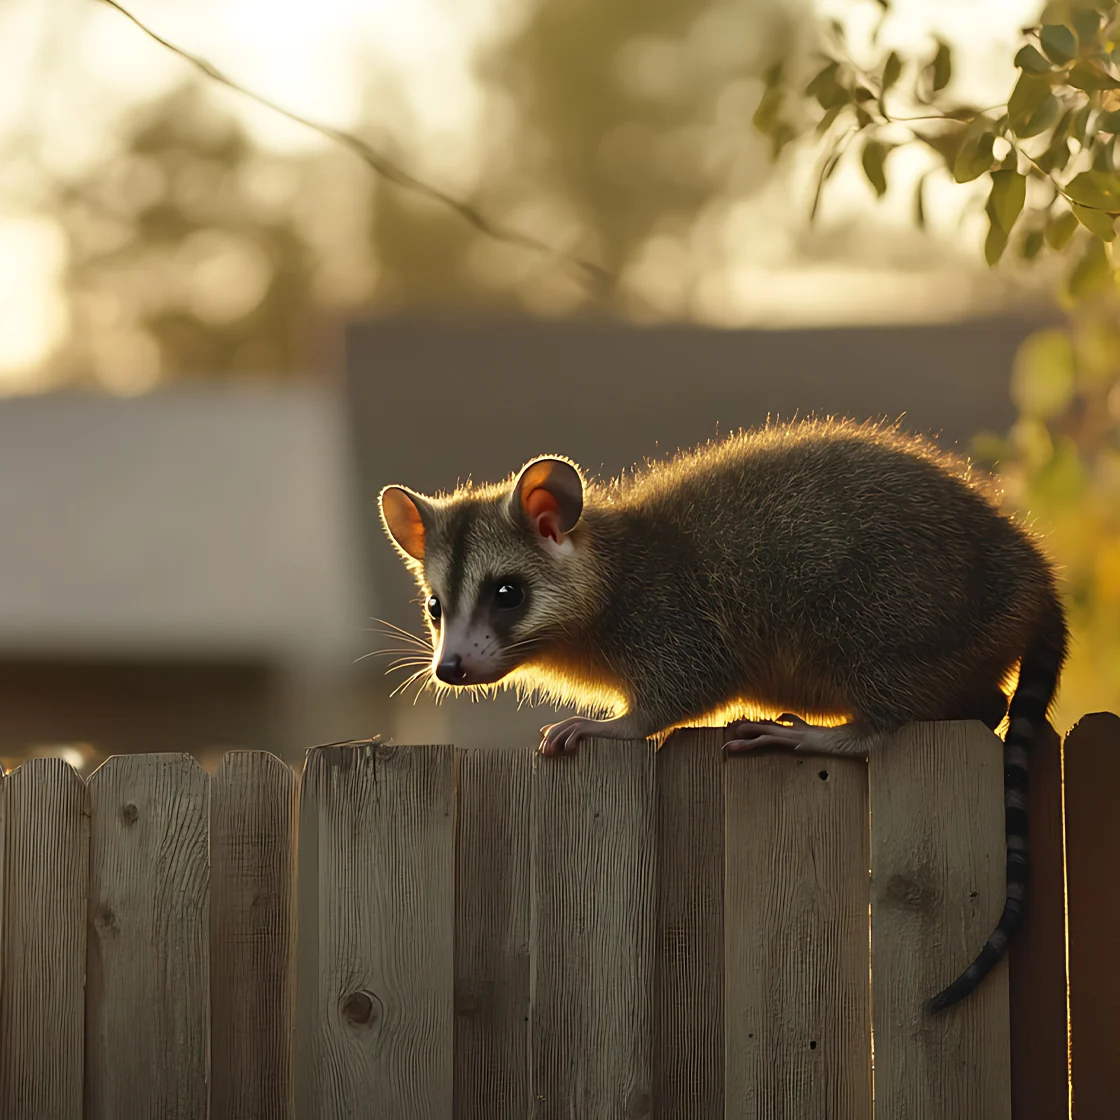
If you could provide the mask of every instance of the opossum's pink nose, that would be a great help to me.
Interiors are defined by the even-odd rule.
[[[441,660],[436,668],[436,676],[442,682],[453,685],[466,683],[467,673],[462,664],[462,657],[458,654],[453,654]]]

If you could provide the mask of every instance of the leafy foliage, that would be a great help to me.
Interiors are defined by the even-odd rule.
[[[953,99],[953,45],[938,39],[922,57],[902,58],[895,50],[882,52],[874,65],[861,67],[852,60],[841,26],[834,24],[817,73],[804,89],[784,77],[788,67],[772,67],[765,96],[767,111],[756,123],[771,139],[775,151],[813,132],[825,151],[809,219],[818,213],[821,195],[844,150],[859,137],[862,169],[877,198],[888,192],[888,152],[904,143],[924,144],[958,184],[987,181],[985,259],[994,267],[1010,245],[1027,264],[1049,253],[1065,262],[1063,294],[1072,312],[1068,328],[1042,331],[1029,338],[1018,355],[1010,388],[1020,417],[1007,435],[984,434],[975,441],[976,458],[996,471],[1008,505],[1025,514],[1042,531],[1062,573],[1075,639],[1059,705],[1059,722],[1099,708],[1120,708],[1120,290],[1117,283],[1116,220],[1120,215],[1120,170],[1117,166],[1117,137],[1120,132],[1120,0],[1067,0],[1046,5],[1039,24],[1027,30],[1013,61],[1019,73],[1003,105],[981,109]],[[916,189],[913,220],[921,229],[926,219],[923,176]],[[811,124],[799,132],[792,124],[808,110]],[[879,0],[882,24],[890,15],[889,0]],[[897,107],[907,102],[915,109],[903,116]]]
[[[861,137],[862,166],[868,181],[879,198],[888,190],[886,155],[902,143],[920,143],[931,149],[958,184],[989,179],[987,261],[994,266],[1011,244],[1022,259],[1033,260],[1047,248],[1065,253],[1078,224],[1087,232],[1077,242],[1067,276],[1068,293],[1074,297],[1098,288],[1104,259],[1110,273],[1115,270],[1110,252],[1101,248],[1115,239],[1115,220],[1120,214],[1120,174],[1116,166],[1116,135],[1120,125],[1120,5],[1108,0],[1050,3],[1039,25],[1025,30],[1026,40],[1014,58],[1019,75],[1004,104],[982,110],[952,97],[953,46],[937,39],[925,55],[905,59],[896,50],[884,51],[871,67],[858,65],[849,52],[842,26],[835,22],[821,51],[821,67],[803,88],[793,82],[785,59],[772,67],[754,124],[769,137],[775,154],[811,128],[821,139],[828,175],[836,168],[831,156],[847,147],[854,135]],[[817,118],[800,133],[795,123],[814,106]],[[919,109],[916,113],[898,116],[894,107],[904,102]],[[890,4],[881,4],[883,20],[890,16]],[[921,202],[915,207],[924,222]]]

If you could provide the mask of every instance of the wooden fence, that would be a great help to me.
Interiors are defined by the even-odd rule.
[[[1068,1115],[1061,758],[1056,740],[1035,750],[1032,778],[1033,896],[1029,922],[1011,956],[968,1002],[930,1019],[921,1004],[965,965],[990,931],[1004,901],[1001,744],[978,723],[910,726],[869,763],[772,754],[722,761],[720,731],[683,731],[656,755],[646,743],[591,743],[575,759],[540,760],[530,751],[459,751],[445,746],[334,745],[309,751],[301,782],[272,755],[232,752],[211,776],[185,755],[115,756],[85,782],[60,760],[34,759],[8,775],[0,791],[3,895],[0,953],[0,1116],[7,1120],[289,1119],[538,1120],[849,1120],[1054,1120]],[[1114,803],[1120,784],[1120,719],[1088,716],[1064,743],[1072,1066],[1078,1120],[1119,1116],[1116,1066],[1120,849]]]

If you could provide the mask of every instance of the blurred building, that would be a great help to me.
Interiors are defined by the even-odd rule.
[[[422,490],[451,489],[460,478],[502,478],[536,453],[565,452],[593,472],[615,473],[628,465],[766,418],[812,412],[893,417],[959,446],[980,429],[1005,429],[1014,418],[1007,388],[1014,352],[1037,322],[1006,320],[955,325],[776,332],[558,322],[477,323],[415,320],[356,323],[349,332],[344,386],[234,388],[211,382],[125,400],[67,393],[0,403],[0,756],[13,763],[30,751],[66,752],[75,761],[128,751],[193,750],[203,756],[230,746],[268,748],[294,760],[307,745],[381,732],[405,741],[451,741],[467,746],[531,742],[550,710],[517,711],[511,698],[483,703],[390,700],[383,659],[360,656],[396,642],[370,632],[372,614],[420,634],[423,626],[413,587],[377,523],[376,496],[382,485],[398,481]]]
[[[338,396],[327,389],[235,389],[212,384],[126,399],[70,393],[9,400],[0,405],[0,522],[5,526],[0,558],[0,758],[64,748],[74,761],[91,752],[172,751],[264,746],[287,755],[362,721],[347,707],[355,656],[362,650],[365,585],[356,543],[345,433]]]

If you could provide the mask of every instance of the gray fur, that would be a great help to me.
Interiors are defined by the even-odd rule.
[[[479,590],[489,578],[520,572],[531,590],[528,605],[509,627],[499,676],[601,710],[615,696],[614,721],[597,724],[573,718],[571,745],[583,734],[642,737],[738,708],[846,717],[848,724],[823,740],[848,754],[911,721],[979,719],[995,728],[1007,710],[1003,687],[1020,659],[1022,688],[1011,701],[1008,831],[1024,854],[1025,748],[1045,718],[1066,651],[1066,628],[1052,570],[1029,533],[1004,514],[968,468],[927,443],[893,429],[834,421],[811,421],[739,434],[604,485],[585,484],[582,514],[566,539],[566,549],[545,549],[510,504],[515,482],[459,491],[421,504],[428,550],[422,562],[406,557],[424,591],[449,596],[492,640]],[[944,1007],[967,993],[998,958],[1021,913],[1018,884],[997,932],[968,972],[937,998]],[[1025,885],[1025,854],[1008,873]]]

